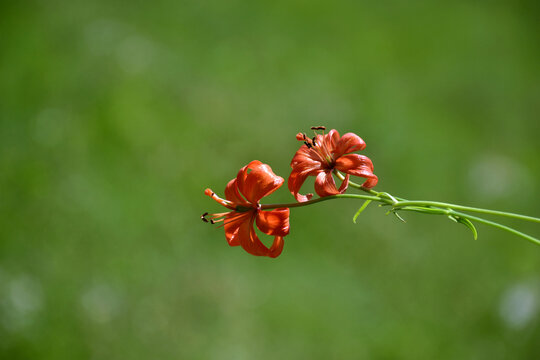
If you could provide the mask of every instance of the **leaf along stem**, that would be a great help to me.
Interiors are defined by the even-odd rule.
[[[372,189],[367,189],[354,182],[349,181],[350,186],[361,190],[371,195],[353,194],[340,194],[313,199],[305,202],[286,203],[261,205],[260,209],[265,210],[279,208],[292,208],[306,206],[329,200],[338,199],[358,199],[365,200],[364,204],[355,215],[353,221],[355,221],[358,216],[371,201],[376,201],[384,205],[388,205],[392,207],[390,211],[397,215],[399,210],[417,212],[436,215],[446,215],[454,221],[464,224],[472,231],[475,239],[477,235],[474,226],[470,221],[474,221],[506,231],[523,238],[537,245],[540,245],[540,240],[510,227],[493,221],[488,220],[462,212],[472,212],[505,217],[540,223],[540,218],[505,212],[479,208],[470,207],[442,202],[428,201],[410,201],[402,198],[396,197],[384,192],[378,192]],[[344,177],[339,171],[333,171],[342,181]]]

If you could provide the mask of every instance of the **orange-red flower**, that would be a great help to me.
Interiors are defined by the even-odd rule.
[[[296,135],[297,140],[305,142],[296,153],[291,162],[292,171],[288,180],[288,188],[299,202],[309,201],[314,194],[303,195],[298,192],[308,176],[316,176],[315,185],[315,192],[322,197],[342,193],[347,189],[350,174],[368,179],[361,185],[368,189],[374,187],[379,179],[373,173],[373,165],[370,159],[364,155],[352,154],[352,152],[365,149],[366,144],[360,137],[353,133],[347,133],[341,137],[336,130],[330,130],[329,134],[317,134],[311,139],[304,134],[300,133]],[[346,174],[338,190],[332,175],[334,168]],[[324,130],[324,127],[315,127],[314,130]]]
[[[283,239],[289,232],[289,208],[280,208],[273,210],[262,210],[259,201],[279,188],[284,182],[283,178],[274,174],[270,166],[255,159],[240,170],[235,178],[228,182],[225,191],[225,199],[220,198],[210,189],[205,189],[205,194],[211,197],[216,201],[231,211],[222,213],[210,214],[206,213],[202,215],[203,221],[214,223],[223,222],[226,238],[230,246],[236,246],[241,245],[248,253],[259,256],[267,256],[275,258],[281,254],[284,244]],[[274,241],[270,248],[266,247],[259,239],[254,228],[254,222],[260,231],[266,234],[274,236]]]

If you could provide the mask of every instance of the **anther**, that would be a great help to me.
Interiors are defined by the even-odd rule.
[[[324,126],[315,126],[311,127],[311,130],[326,130],[326,127]]]
[[[312,145],[306,141],[304,141],[304,143],[308,148],[309,150],[312,146]]]
[[[211,219],[210,222],[211,224],[215,224],[215,221]]]
[[[316,136],[314,136],[312,140],[313,144],[313,146],[317,146],[316,141]]]
[[[207,223],[209,222],[207,218],[206,220],[206,216],[208,215],[208,212],[205,212],[205,213],[201,215],[201,219],[202,221]]]

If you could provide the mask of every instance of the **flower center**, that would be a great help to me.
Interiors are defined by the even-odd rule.
[[[223,199],[218,196],[211,189],[207,188],[205,191],[205,194],[213,199],[217,202],[231,211],[227,212],[218,213],[210,214],[207,212],[201,215],[201,220],[207,223],[215,224],[220,222],[224,222],[220,226],[236,221],[245,213],[249,211],[253,211],[259,209],[260,205],[250,207],[246,206],[239,205],[229,200]]]
[[[310,151],[316,154],[320,159],[320,163],[325,163],[330,170],[334,168],[335,162],[333,155],[331,150],[326,143],[325,126],[315,126],[310,128],[314,131],[315,136],[311,139],[304,133],[298,133],[295,138],[300,141],[303,141]],[[317,133],[321,130],[321,134]],[[321,136],[318,138],[319,134]]]

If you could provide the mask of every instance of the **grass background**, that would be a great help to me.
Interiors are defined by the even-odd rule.
[[[315,124],[359,134],[369,145],[364,153],[373,159],[380,189],[398,196],[453,202],[539,216],[540,142],[540,113],[538,1],[451,2],[365,1],[157,1],[152,2],[82,1],[1,2],[0,17],[0,356],[7,359],[293,359],[530,359],[540,356],[540,250],[524,240],[481,225],[476,243],[466,228],[441,218],[406,213],[406,225],[373,206],[367,209],[355,226],[350,219],[360,204],[352,200],[333,201],[291,211],[291,233],[278,260],[258,258],[227,245],[222,232],[199,221],[199,214],[220,208],[202,193],[207,186],[220,193],[239,168],[255,158],[270,164],[276,173],[287,178],[290,160],[299,145],[293,136]],[[538,225],[509,221],[513,225],[538,237]],[[272,195],[268,201],[289,201],[293,199],[285,188]]]

